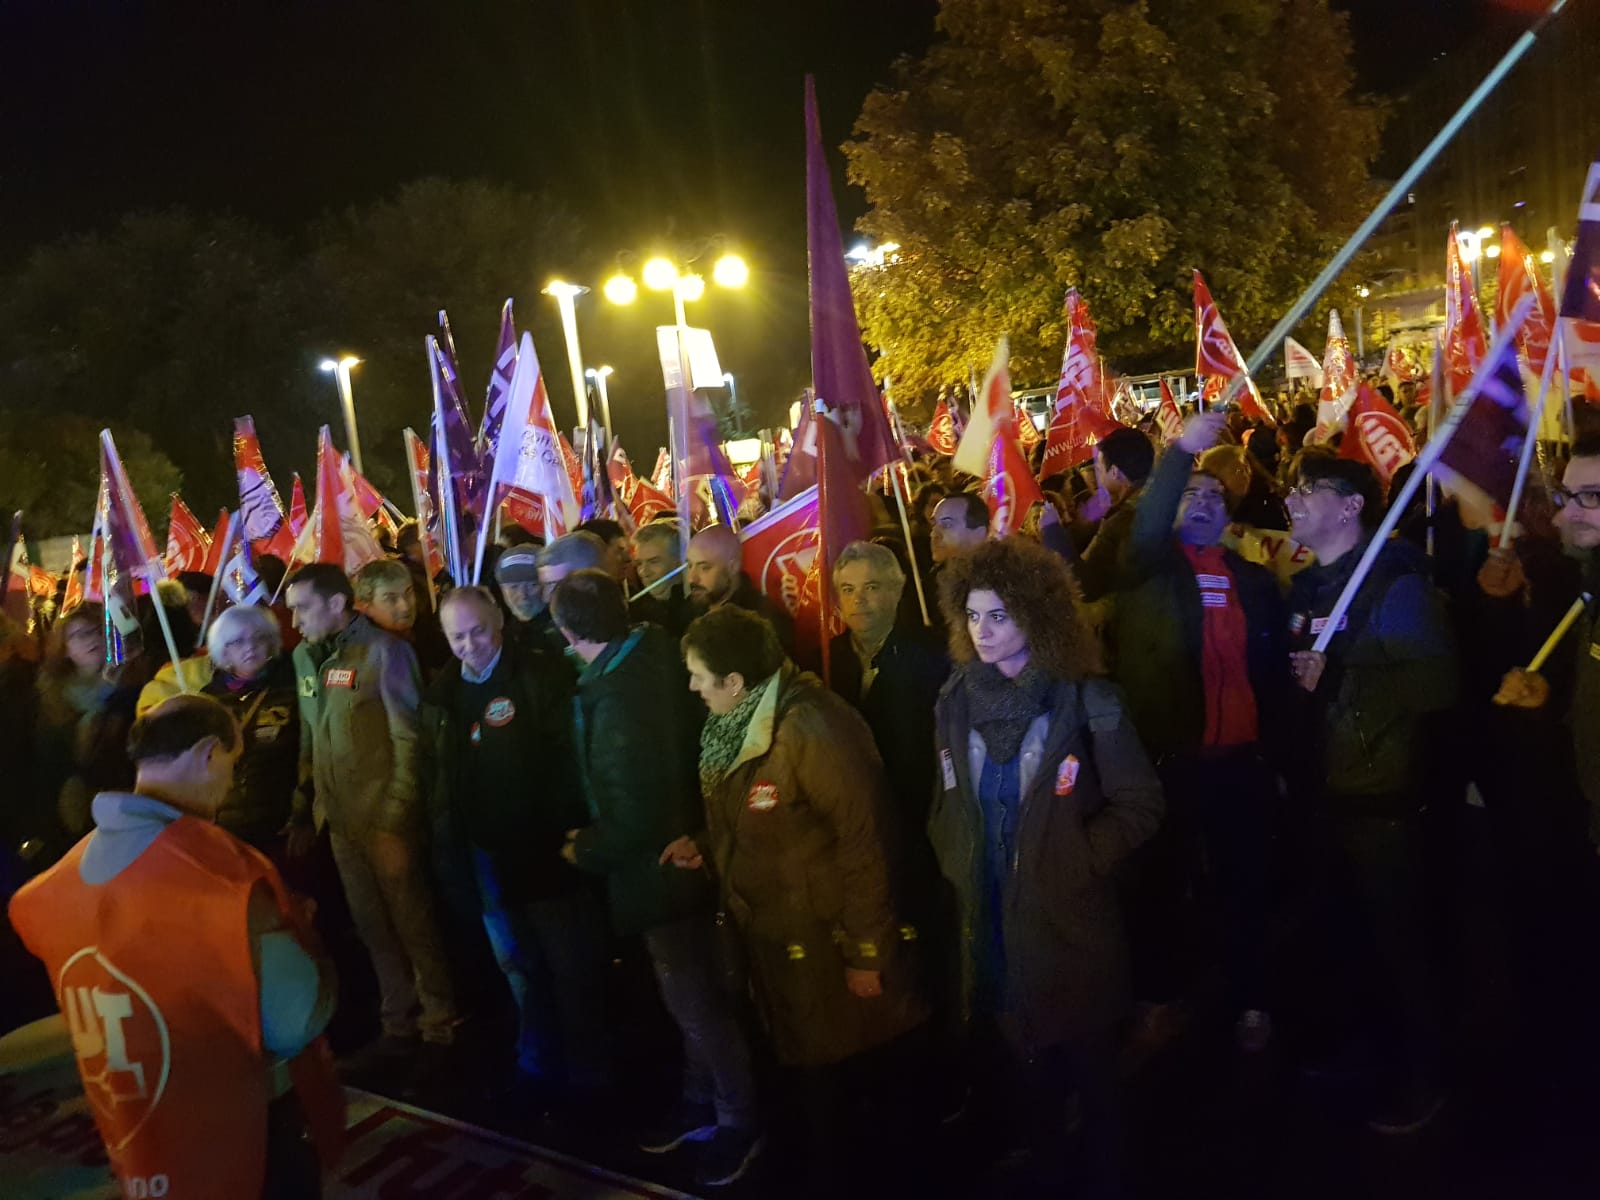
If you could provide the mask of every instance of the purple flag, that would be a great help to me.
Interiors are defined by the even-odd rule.
[[[502,308],[499,338],[494,365],[487,391],[484,412],[477,438],[478,450],[483,461],[492,463],[498,440],[517,359],[517,342],[513,317],[513,301],[508,297]]]
[[[1560,309],[1561,317],[1593,322],[1600,321],[1600,160],[1591,164],[1586,180],[1578,216],[1578,229],[1573,256],[1568,266]]]
[[[1476,523],[1487,525],[1508,504],[1527,430],[1528,406],[1514,340],[1507,341],[1499,360],[1472,401],[1470,409],[1436,463],[1435,474],[1458,501],[1464,514],[1471,513]]]
[[[852,475],[863,482],[872,472],[900,457],[868,361],[853,303],[839,223],[822,144],[813,77],[808,74],[805,84],[805,109],[807,133],[807,216],[813,385],[817,396],[840,423]]]
[[[430,338],[431,351],[440,386],[441,439],[449,458],[449,475],[455,490],[458,519],[464,521],[468,515],[481,521],[486,477],[472,433],[465,403],[460,394],[458,382],[450,357],[438,341]]]

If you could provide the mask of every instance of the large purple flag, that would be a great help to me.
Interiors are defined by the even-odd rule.
[[[853,303],[839,224],[822,143],[812,75],[805,80],[805,107],[807,134],[807,217],[813,381],[817,397],[839,420],[851,465],[850,474],[861,480],[899,457],[891,429],[872,375]]]
[[[482,518],[486,477],[473,435],[466,405],[460,393],[459,382],[451,357],[436,339],[430,338],[431,355],[440,386],[440,406],[439,411],[441,440],[449,456],[449,476],[455,490],[458,519],[463,520],[470,514],[476,521]]]
[[[1559,316],[1586,321],[1600,321],[1600,161],[1591,164],[1586,180],[1578,216],[1578,229],[1573,256],[1568,266]]]
[[[134,649],[125,639],[136,641],[140,627],[136,613],[136,595],[154,588],[155,582],[164,575],[161,555],[119,456],[109,429],[100,431],[101,488],[99,496],[102,506],[96,518],[103,532],[104,558],[102,585],[106,616],[106,659],[116,666]]]
[[[1501,518],[1510,498],[1527,429],[1528,407],[1514,339],[1509,339],[1475,398],[1468,413],[1435,464],[1434,473],[1476,528]]]
[[[512,298],[507,298],[502,307],[500,329],[495,361],[487,391],[484,411],[477,438],[477,446],[483,462],[493,462],[517,360],[517,340],[514,326]]]

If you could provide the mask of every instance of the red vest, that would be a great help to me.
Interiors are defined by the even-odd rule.
[[[311,936],[290,904],[276,871],[264,856],[212,824],[187,816],[171,823],[134,862],[102,886],[86,885],[78,869],[88,838],[14,895],[8,912],[22,941],[47,967],[70,1033],[86,1096],[124,1194],[194,1198],[259,1196],[263,1181],[269,1080],[260,1027],[259,994],[248,934],[248,899],[258,883],[267,886],[289,928],[310,946]],[[343,1099],[326,1045],[319,1037],[289,1068],[325,1163],[332,1165],[344,1127]]]

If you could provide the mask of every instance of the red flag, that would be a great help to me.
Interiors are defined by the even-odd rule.
[[[1386,354],[1383,373],[1391,382],[1391,386],[1397,389],[1401,383],[1410,382],[1415,383],[1419,381],[1419,373],[1398,345],[1392,345]]]
[[[954,454],[958,443],[958,436],[950,406],[946,399],[941,398],[936,407],[928,435],[929,444],[936,453],[948,456]]]
[[[172,497],[165,557],[165,570],[170,577],[182,572],[204,572],[209,559],[210,537],[178,494],[174,493]]]
[[[997,343],[995,354],[974,404],[968,425],[961,437],[952,463],[957,470],[981,478],[987,478],[991,448],[1003,430],[1009,436],[1014,436],[1015,406],[1009,389],[1009,341],[1003,335]]]
[[[994,537],[1009,536],[1020,529],[1032,504],[1043,502],[1043,494],[1014,438],[1003,432],[995,440],[991,453],[989,476],[982,492],[990,513],[990,527]]]
[[[1514,343],[1508,343],[1500,360],[1483,370],[1491,371],[1433,470],[1447,491],[1456,498],[1469,527],[1486,526],[1500,516],[1509,500],[1527,429],[1528,407]]]
[[[650,477],[651,484],[659,491],[670,494],[672,490],[671,463],[670,456],[666,448],[662,447],[658,451],[658,458]]]
[[[1411,430],[1383,397],[1368,385],[1361,384],[1348,414],[1348,428],[1340,447],[1340,457],[1368,462],[1386,488],[1398,469],[1416,457],[1416,449]]]
[[[314,507],[306,525],[291,551],[293,564],[316,562],[334,563],[352,575],[363,566],[384,556],[361,510],[354,483],[354,472],[333,447],[329,427],[323,426],[319,433],[316,494]]]
[[[1197,343],[1197,377],[1218,377],[1225,383],[1231,383],[1237,376],[1244,375],[1247,387],[1237,393],[1241,409],[1248,418],[1275,426],[1275,421],[1260,399],[1253,382],[1249,377],[1244,360],[1227,328],[1200,272],[1195,269],[1193,277]]]
[[[1017,404],[1014,416],[1014,424],[1017,434],[1017,442],[1025,455],[1031,456],[1033,449],[1041,444],[1043,438],[1029,413],[1023,405]]]
[[[1068,333],[1056,396],[1046,440],[1046,448],[1039,472],[1041,478],[1065,472],[1088,456],[1090,449],[1118,426],[1110,417],[1104,402],[1104,380],[1100,376],[1096,343],[1096,328],[1087,305],[1076,290],[1068,290],[1064,312]]]
[[[288,515],[288,520],[292,535],[298,537],[307,520],[307,508],[302,481],[297,471],[293,475],[291,500]]]
[[[265,464],[251,416],[235,417],[234,453],[240,496],[239,512],[244,534],[257,553],[271,553],[287,561],[293,551],[295,536],[288,525],[281,499]]]
[[[742,528],[742,568],[759,590],[794,616],[798,650],[804,658],[815,660],[820,648],[816,643],[821,607],[821,584],[818,557],[819,536],[818,491],[813,486]]]
[[[377,518],[385,509],[384,499],[374,486],[361,474],[351,467],[349,472],[360,511],[368,519]]]
[[[1465,389],[1487,353],[1487,342],[1470,269],[1462,261],[1458,225],[1452,221],[1447,242],[1447,276],[1445,292],[1444,359],[1449,404]]]
[[[437,527],[433,512],[433,499],[428,487],[430,468],[428,447],[411,428],[406,428],[403,434],[411,478],[419,541],[423,553],[426,572],[430,581],[445,569],[445,557],[434,533]],[[296,477],[296,490],[298,495],[300,481]]]
[[[575,498],[583,496],[583,474],[581,462],[565,434],[558,431],[558,437],[565,470]]]
[[[1556,315],[1554,299],[1540,272],[1534,255],[1508,225],[1502,225],[1495,313],[1496,324],[1507,323],[1524,297],[1533,295],[1535,302],[1516,337],[1516,344],[1521,354],[1525,370],[1533,380],[1541,379],[1551,345]]]
[[[65,589],[60,612],[63,617],[84,602],[85,588],[85,557],[77,535],[73,535],[71,557],[71,564],[68,570]]]
[[[1161,377],[1160,382],[1160,401],[1157,413],[1157,422],[1164,440],[1169,443],[1174,441],[1181,435],[1183,428],[1183,419],[1166,377]]]
[[[227,509],[219,510],[218,518],[213,530],[208,536],[206,560],[203,569],[204,573],[214,576],[222,569],[231,527],[231,518]]]

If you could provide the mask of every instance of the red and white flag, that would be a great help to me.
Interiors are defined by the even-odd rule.
[[[1039,478],[1066,472],[1089,456],[1093,446],[1118,427],[1110,415],[1102,367],[1099,362],[1096,341],[1097,331],[1086,302],[1075,289],[1068,292],[1065,304],[1065,317],[1068,335]]]
[[[982,493],[990,512],[990,530],[993,537],[1009,536],[1020,530],[1032,505],[1043,502],[1043,495],[1016,440],[1005,430],[996,438],[991,451],[989,473]]]
[[[1174,397],[1167,379],[1163,377],[1159,381],[1160,391],[1160,401],[1156,416],[1158,425],[1164,441],[1170,443],[1177,440],[1183,429],[1183,417]]]
[[[287,561],[294,549],[295,537],[289,526],[281,499],[264,460],[251,416],[235,417],[233,447],[240,497],[239,514],[245,538],[250,541],[258,553],[271,553]]]
[[[71,564],[68,570],[65,590],[60,611],[62,616],[68,614],[84,602],[86,581],[85,576],[86,559],[77,535],[72,535]]]
[[[328,426],[323,426],[319,432],[315,505],[292,551],[291,565],[322,561],[338,565],[351,575],[368,563],[384,557],[383,550],[371,532],[356,492],[353,469],[334,448]]]
[[[1496,324],[1506,323],[1524,298],[1531,295],[1535,301],[1515,340],[1526,374],[1536,390],[1551,350],[1556,316],[1555,301],[1539,270],[1535,256],[1508,225],[1502,225],[1495,311]]]
[[[1345,425],[1347,414],[1355,401],[1360,378],[1359,371],[1346,336],[1338,309],[1330,310],[1328,336],[1325,351],[1323,370],[1324,384],[1319,397],[1317,422],[1312,441],[1319,443],[1326,442]]]
[[[1294,338],[1290,337],[1285,339],[1285,367],[1286,377],[1290,379],[1305,378],[1311,381],[1312,386],[1322,388],[1324,375],[1322,363],[1305,347]]]
[[[1487,354],[1488,345],[1482,317],[1477,301],[1471,271],[1462,258],[1458,224],[1452,222],[1447,243],[1447,265],[1445,295],[1445,321],[1443,347],[1445,375],[1448,393],[1444,403],[1449,404],[1468,386],[1474,373]]]
[[[1419,373],[1398,345],[1391,345],[1385,357],[1383,372],[1393,388],[1397,390],[1401,383],[1410,382],[1415,383],[1419,381]]]
[[[232,519],[228,510],[224,509],[219,511],[217,521],[208,537],[208,548],[206,561],[203,569],[204,573],[215,576],[224,564],[224,555],[232,529]]]
[[[203,572],[209,559],[210,537],[178,494],[173,493],[164,561],[167,575],[174,576],[182,572]]]
[[[1390,484],[1396,471],[1416,457],[1416,447],[1410,429],[1383,396],[1367,385],[1361,384],[1347,416],[1347,430],[1340,447],[1340,457],[1368,462],[1386,488]]]
[[[794,618],[796,635],[807,643],[801,651],[804,657],[815,660],[819,647],[810,643],[817,637],[821,610],[821,574],[818,488],[813,485],[741,529],[743,571],[760,591]]]
[[[967,427],[963,433],[953,459],[955,470],[985,479],[988,475],[990,451],[999,432],[1014,420],[1014,404],[1010,392],[1007,366],[1009,355],[1008,338],[1001,336],[983,385],[975,399]]]
[[[928,435],[928,441],[935,453],[948,456],[955,454],[959,439],[959,433],[954,415],[947,399],[941,397],[934,412]]]
[[[1025,456],[1031,456],[1032,450],[1042,442],[1043,438],[1029,413],[1024,406],[1018,403],[1014,415],[1014,425],[1017,432],[1017,442]]]
[[[1197,345],[1196,374],[1203,378],[1217,378],[1228,384],[1241,375],[1245,376],[1247,386],[1237,393],[1242,412],[1250,419],[1275,424],[1247,372],[1245,361],[1227,328],[1200,272],[1195,269],[1193,279]]]
[[[430,469],[428,446],[409,426],[403,433],[411,482],[419,543],[422,550],[428,578],[434,580],[445,567],[445,558],[436,536],[437,522],[433,509],[433,498],[428,488]]]
[[[292,535],[298,537],[308,518],[308,511],[302,481],[297,471],[293,475],[291,499],[288,515],[288,521]]]

